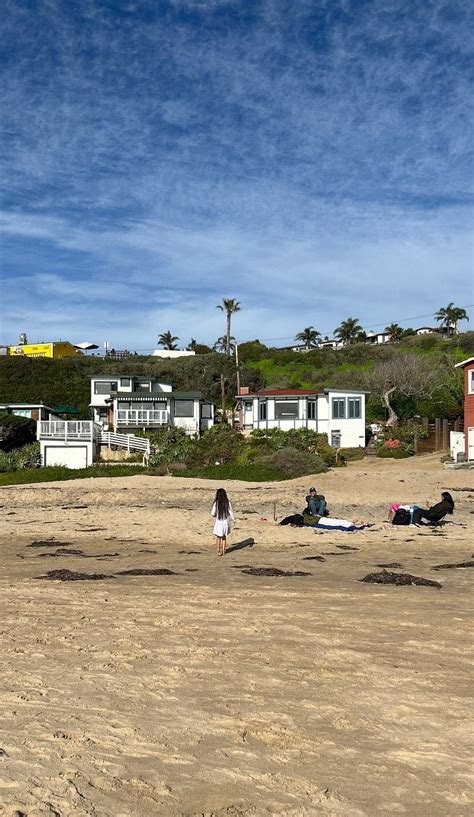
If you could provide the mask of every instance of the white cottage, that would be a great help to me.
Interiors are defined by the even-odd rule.
[[[307,428],[318,433],[327,434],[329,444],[334,447],[365,447],[365,402],[368,392],[359,390],[349,390],[327,389],[320,391],[304,389],[281,389],[265,390],[251,393],[243,388],[237,398],[241,428],[245,430],[277,428],[284,430]]]
[[[105,430],[112,430],[116,432],[132,432],[136,430],[153,430],[170,427],[182,427],[190,434],[200,433],[214,424],[214,404],[205,400],[200,392],[185,392],[173,391],[171,384],[152,377],[99,375],[91,378],[91,399],[90,406],[93,413],[93,420]]]

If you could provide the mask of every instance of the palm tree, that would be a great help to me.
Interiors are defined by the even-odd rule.
[[[165,348],[163,349],[171,350],[175,350],[177,347],[175,341],[179,340],[179,337],[173,336],[170,330],[160,334],[157,343]]]
[[[365,334],[357,319],[350,317],[346,320],[341,322],[340,326],[334,332],[335,335],[344,345],[353,343],[364,338]]]
[[[234,336],[226,337],[228,336],[220,336],[217,340],[213,346],[213,351],[224,352],[227,354],[232,354],[235,350],[235,346],[236,344]],[[230,352],[226,351],[230,348]]]
[[[197,340],[193,338],[191,338],[191,340],[187,347],[186,348],[187,351],[195,351],[198,344]]]
[[[403,334],[403,328],[396,323],[393,323],[387,326],[386,326],[384,331],[389,334],[390,338],[390,342],[399,342]]]
[[[455,307],[453,302],[450,302],[447,307],[439,309],[435,316],[437,321],[441,323],[441,327],[446,326],[448,336],[451,335],[458,334],[458,322],[464,320],[470,321],[465,309],[461,308]]]
[[[215,307],[226,313],[227,322],[225,351],[227,355],[231,355],[231,319],[232,315],[240,310],[240,303],[232,298],[223,298],[221,304]]]
[[[314,329],[315,328],[311,326],[307,327],[295,336],[295,341],[301,341],[304,345],[307,350],[314,348],[318,345],[318,339],[320,336],[320,332]]]

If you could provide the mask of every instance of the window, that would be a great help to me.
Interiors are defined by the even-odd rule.
[[[174,410],[174,417],[194,417],[194,400],[176,400]]]
[[[123,410],[130,410],[131,406],[130,402],[120,401],[119,401],[118,405],[118,409]]]
[[[259,420],[262,421],[266,421],[267,417],[267,403],[263,401],[259,403]]]
[[[94,394],[109,394],[113,391],[118,391],[118,385],[117,381],[99,381],[94,383]]]
[[[275,401],[275,419],[291,419],[289,420],[297,419],[299,414],[299,405],[297,401]]]
[[[131,378],[121,378],[120,381],[121,387],[124,387],[129,388],[131,384]]]
[[[245,401],[244,404],[244,408],[245,412],[252,412],[253,408],[253,403],[250,401]]]
[[[136,391],[145,391],[150,392],[150,382],[137,382],[136,385]]]
[[[307,416],[308,420],[315,420],[316,418],[316,400],[308,400],[307,409]]]
[[[348,398],[348,417],[351,419],[361,419],[361,398]]]
[[[213,405],[205,403],[201,405],[201,417],[204,419],[211,419],[212,417],[212,406]]]
[[[470,394],[474,394],[474,370],[469,370],[468,373],[468,393]]]
[[[345,398],[332,398],[332,419],[345,419]]]
[[[32,414],[31,410],[21,409],[13,409],[12,412],[13,415],[27,418],[31,418]]]

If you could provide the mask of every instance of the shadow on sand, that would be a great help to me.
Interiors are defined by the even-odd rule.
[[[255,543],[255,540],[252,538],[248,538],[234,544],[226,549],[226,555],[231,553],[248,547],[252,547]]]

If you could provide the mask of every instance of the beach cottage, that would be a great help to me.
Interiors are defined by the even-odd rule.
[[[214,424],[214,404],[204,399],[202,393],[197,391],[182,392],[173,390],[171,384],[152,377],[142,377],[131,375],[98,375],[91,378],[91,407],[94,422],[100,425],[103,430],[132,433],[136,430],[156,430],[161,428],[178,427],[182,428],[190,435],[203,432]]]
[[[455,365],[464,371],[464,446],[465,460],[469,462],[474,461],[474,357],[471,357]]]
[[[320,391],[308,389],[281,389],[265,390],[251,393],[248,389],[242,388],[237,398],[237,409],[240,414],[240,425],[243,430],[278,428],[288,430],[306,428],[319,433],[327,434],[329,444],[334,447],[365,447],[365,400],[368,392],[359,390],[324,389]]]

